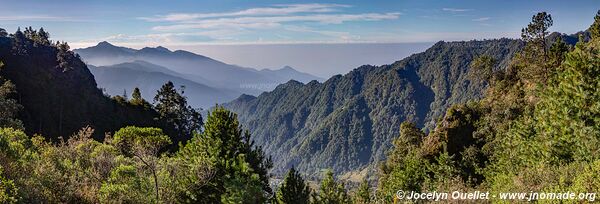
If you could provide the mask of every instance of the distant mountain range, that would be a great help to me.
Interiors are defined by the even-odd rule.
[[[258,95],[263,92],[272,90],[279,84],[287,82],[292,79],[306,83],[315,80],[324,80],[318,77],[305,73],[300,72],[288,66],[277,70],[264,69],[260,70],[227,64],[204,56],[181,50],[171,51],[161,46],[154,48],[146,47],[138,50],[130,48],[115,46],[107,42],[101,42],[95,46],[75,50],[88,65],[92,65],[90,69],[95,76],[99,86],[112,95],[121,95],[124,89],[130,90],[137,86],[141,88],[147,100],[154,95],[156,89],[170,79],[177,85],[182,85],[188,87],[186,93],[191,103],[206,108],[215,104],[229,101],[242,94]]]
[[[31,135],[36,134],[42,135],[50,141],[60,142],[60,137],[66,140],[74,133],[84,127],[89,126],[95,130],[93,137],[97,139],[103,139],[106,132],[114,132],[125,126],[133,125],[147,127],[161,127],[171,138],[176,143],[181,140],[175,132],[173,126],[162,120],[155,120],[160,116],[155,110],[129,104],[124,104],[105,96],[97,87],[97,83],[85,64],[71,52],[65,52],[61,53],[57,47],[48,44],[36,43],[21,34],[9,37],[0,37],[0,58],[4,65],[0,74],[2,78],[10,80],[16,87],[17,92],[14,96],[22,106],[18,118],[22,120],[26,132]],[[62,66],[58,63],[62,59]],[[64,70],[61,66],[69,68]],[[131,79],[133,76],[127,75]]]
[[[489,55],[498,60],[499,64],[496,69],[502,69],[507,66],[511,58],[522,46],[522,41],[509,39],[457,42],[439,42],[422,53],[418,53],[389,65],[377,66],[362,66],[344,75],[337,75],[322,83],[314,81],[307,84],[293,81],[280,85],[273,91],[264,93],[257,97],[244,95],[224,106],[238,113],[240,120],[255,138],[257,145],[261,145],[273,158],[275,166],[273,173],[282,175],[292,165],[303,172],[317,176],[322,168],[332,168],[337,173],[354,173],[373,166],[385,158],[387,150],[391,147],[391,141],[398,136],[400,124],[404,121],[411,121],[426,129],[434,128],[436,122],[452,104],[462,103],[481,97],[485,86],[483,82],[470,80],[467,75],[471,61],[479,55]]]
[[[151,102],[157,91],[166,81],[171,81],[177,86],[184,86],[185,96],[188,96],[188,103],[194,107],[208,107],[213,106],[218,102],[228,101],[239,96],[241,93],[231,90],[214,88],[185,78],[178,73],[157,65],[142,61],[134,61],[108,66],[103,66],[97,67],[92,65],[88,65],[89,70],[94,76],[99,86],[107,93],[114,95],[130,94],[133,88],[137,87],[141,89],[142,97]]]

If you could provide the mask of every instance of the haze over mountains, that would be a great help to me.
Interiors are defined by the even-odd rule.
[[[512,57],[522,46],[521,41],[508,39],[456,42],[439,42],[422,53],[418,53],[389,65],[379,66],[361,66],[347,74],[334,76],[323,83],[313,82],[306,84],[293,81],[281,85],[271,92],[264,93],[257,97],[245,95],[227,104],[226,107],[238,113],[240,120],[255,138],[258,145],[262,145],[273,158],[275,166],[274,173],[281,174],[293,166],[304,172],[317,176],[321,169],[331,168],[338,173],[358,172],[369,166],[373,167],[384,158],[393,138],[398,136],[401,121],[411,121],[422,127],[432,129],[437,121],[452,104],[463,103],[482,96],[485,84],[480,81],[472,81],[467,76],[469,65],[474,58],[483,54],[490,55],[499,61],[498,70],[506,67]]]
[[[315,80],[322,80],[321,78],[305,73],[300,72],[288,66],[275,70],[264,69],[260,70],[232,65],[212,59],[208,57],[181,50],[171,51],[161,46],[154,48],[145,47],[139,50],[115,46],[107,42],[100,42],[97,46],[75,50],[90,67],[91,72],[95,75],[99,87],[105,89],[108,94],[115,95],[121,95],[126,90],[130,91],[135,87],[141,88],[145,98],[151,101],[153,94],[161,85],[168,81],[173,81],[176,86],[186,86],[186,94],[191,104],[197,107],[209,107],[215,104],[229,101],[242,94],[257,95],[265,91],[272,90],[275,86],[293,79],[305,83]]]

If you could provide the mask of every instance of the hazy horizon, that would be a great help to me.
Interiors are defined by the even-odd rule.
[[[381,65],[390,64],[416,53],[424,51],[435,43],[354,43],[332,44],[274,44],[252,45],[196,45],[164,46],[172,51],[179,50],[185,50],[221,61],[228,64],[257,69],[269,69],[274,70],[289,66],[299,71],[317,76],[326,80],[332,76],[339,74],[345,74],[358,67],[364,65]],[[133,46],[129,48],[140,49],[146,46]],[[116,46],[129,47],[126,45],[115,44],[108,42]]]
[[[390,0],[374,2],[362,0],[349,2],[327,0],[319,1],[292,0],[255,2],[242,0],[222,1],[172,1],[168,2],[147,0],[118,1],[114,0],[100,1],[70,1],[66,0],[46,1],[24,0],[3,5],[0,9],[0,26],[13,33],[18,27],[32,26],[37,29],[43,27],[52,34],[51,39],[68,42],[74,48],[93,46],[101,41],[108,41],[116,45],[136,48],[162,46],[172,49],[184,49],[229,63],[247,67],[276,69],[286,65],[325,78],[335,74],[343,74],[363,64],[388,64],[420,51],[437,41],[455,41],[497,38],[519,38],[521,29],[525,27],[535,13],[546,10],[555,20],[549,32],[574,33],[586,29],[592,22],[598,3],[593,0],[581,0],[564,7],[564,1],[550,0],[543,3],[513,0],[479,1],[472,0],[454,1],[413,0],[399,1]]]

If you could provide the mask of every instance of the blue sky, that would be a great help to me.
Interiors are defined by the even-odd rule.
[[[551,30],[566,33],[573,33],[588,28],[600,4],[599,0],[464,0],[460,1],[444,0],[360,0],[334,1],[328,0],[298,1],[200,0],[171,1],[143,0],[68,1],[64,0],[40,1],[23,0],[17,1],[0,0],[0,27],[13,31],[19,26],[43,27],[50,32],[53,40],[67,41],[74,48],[93,46],[103,40],[117,45],[137,48],[160,45],[172,49],[184,49],[209,56],[228,63],[257,68],[278,68],[286,65],[324,77],[346,72],[363,64],[387,64],[425,49],[436,41],[449,41],[498,38],[502,37],[519,38],[520,30],[531,20],[531,16],[540,11],[547,11],[554,17],[554,25]],[[349,46],[335,46],[343,43]]]
[[[307,43],[356,43],[375,42],[379,43],[402,42],[434,42],[440,40],[462,40],[503,37],[518,37],[519,31],[529,21],[531,16],[539,11],[549,11],[556,21],[553,30],[569,33],[584,29],[590,24],[597,9],[600,9],[600,2],[596,0],[566,1],[532,1],[517,0],[485,1],[481,0],[467,1],[390,0],[384,1],[365,0],[359,1],[264,1],[232,0],[206,1],[152,1],[148,0],[118,1],[66,1],[62,0],[44,1],[21,0],[2,3],[0,7],[0,26],[12,31],[18,26],[31,25],[35,27],[43,26],[53,34],[54,39],[66,40],[76,47],[94,44],[102,40],[134,46],[209,44],[282,44]]]

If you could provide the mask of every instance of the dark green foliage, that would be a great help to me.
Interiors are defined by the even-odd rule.
[[[237,115],[217,105],[208,116],[204,127],[204,131],[196,136],[183,147],[179,153],[181,157],[187,158],[202,157],[207,159],[207,161],[214,170],[214,177],[206,184],[199,186],[192,186],[190,191],[185,195],[181,195],[182,199],[187,200],[195,200],[195,202],[212,203],[222,202],[227,203],[231,202],[236,203],[240,202],[247,203],[263,203],[273,194],[268,182],[269,176],[268,172],[272,165],[270,159],[266,158],[260,147],[255,147],[248,132],[242,130],[237,119]]]
[[[497,63],[495,59],[487,55],[483,55],[476,58],[471,62],[470,67],[470,78],[474,79],[475,80],[482,80],[488,83],[493,81],[495,81],[491,78],[494,77],[496,73],[494,68],[495,68]]]
[[[550,34],[548,30],[553,24],[553,21],[551,15],[544,12],[540,12],[532,17],[532,22],[529,23],[527,27],[522,29],[521,37],[526,43],[524,49],[520,54],[518,59],[524,62],[527,62],[527,65],[522,65],[519,71],[524,80],[534,83],[546,83],[545,79],[548,79],[553,72],[553,68],[549,62],[550,61],[548,36]]]
[[[4,78],[0,76],[0,127],[10,127],[18,129],[22,129],[23,127],[22,121],[16,119],[18,111],[22,109],[22,106],[18,104],[16,100],[9,97],[15,93],[16,89],[14,85],[9,80],[5,80]],[[2,61],[0,61],[0,74],[4,65]]]
[[[202,126],[202,118],[199,112],[187,104],[187,99],[183,96],[184,92],[184,87],[181,87],[180,92],[176,90],[172,82],[169,81],[162,86],[157,92],[156,96],[154,97],[155,109],[160,115],[160,119],[174,125],[175,129],[179,134],[177,138],[173,138],[175,143],[189,140],[192,136],[193,133],[199,131]]]
[[[600,10],[599,10],[594,18],[594,21],[592,25],[590,26],[589,31],[591,35],[592,38],[600,38]]]
[[[279,187],[276,193],[276,203],[281,204],[306,204],[310,203],[310,198],[311,190],[309,186],[305,182],[301,175],[292,167],[288,172],[284,178],[283,183]]]
[[[405,121],[414,122],[417,127],[432,131],[436,122],[452,104],[463,103],[482,96],[486,83],[468,78],[471,61],[481,55],[489,56],[497,61],[493,71],[507,68],[511,58],[522,46],[522,42],[517,40],[500,39],[496,40],[457,42],[438,42],[423,53],[416,54],[395,63],[378,67],[372,66],[362,66],[344,75],[334,76],[323,83],[313,82],[303,84],[293,81],[278,86],[275,90],[256,97],[245,96],[225,105],[240,115],[240,121],[249,128],[252,134],[256,136],[256,142],[272,155],[276,165],[274,170],[274,174],[283,175],[291,165],[313,177],[318,177],[318,169],[331,168],[337,173],[359,170],[384,159],[392,141],[400,132],[399,124]]]
[[[138,87],[135,87],[132,94],[132,98],[129,102],[135,105],[139,105],[144,104],[145,100],[142,98],[140,90]]]
[[[350,198],[347,193],[344,184],[337,181],[335,179],[332,171],[328,169],[325,171],[325,175],[321,182],[319,187],[319,191],[313,195],[313,203],[322,204],[345,204],[351,202]]]
[[[550,62],[549,60],[550,66],[558,68],[559,68],[564,60],[565,60],[565,56],[566,54],[569,50],[569,48],[567,44],[563,42],[562,38],[558,38],[551,46],[549,50],[549,56]],[[551,73],[552,75],[557,74],[556,70],[552,70],[555,72]]]
[[[18,189],[15,185],[13,181],[6,178],[2,176],[2,168],[0,165],[0,202],[3,203],[16,203],[19,199],[18,193]]]
[[[8,35],[7,31],[3,28],[0,28],[0,37],[7,37]]]
[[[411,137],[400,136],[382,168],[378,191],[382,201],[391,203],[395,190],[438,191],[470,191],[483,189],[492,192],[534,192],[538,191],[565,192],[578,192],[597,191],[599,184],[596,176],[600,159],[600,96],[598,91],[600,87],[600,41],[594,37],[588,42],[580,41],[572,51],[559,37],[548,49],[546,62],[531,56],[543,57],[541,53],[545,46],[546,28],[552,24],[549,15],[541,13],[536,15],[524,34],[524,39],[527,43],[526,49],[519,53],[507,70],[496,78],[492,78],[485,97],[478,101],[454,106],[449,109],[436,128],[419,142],[413,143]],[[539,70],[540,66],[548,69]],[[402,144],[418,144],[414,145],[397,145]]]
[[[372,203],[373,199],[371,195],[371,188],[370,188],[368,180],[364,179],[360,184],[355,193],[353,196],[353,203],[356,204],[367,204]]]
[[[168,136],[163,133],[161,129],[157,128],[141,128],[129,126],[121,129],[115,133],[114,137],[112,142],[127,156],[133,157],[140,160],[152,173],[155,187],[155,191],[156,201],[160,200],[158,179],[157,174],[158,156],[159,150],[172,143]]]
[[[393,143],[394,147],[388,155],[387,161],[380,166],[380,176],[378,186],[380,193],[378,196],[390,202],[398,189],[420,191],[421,189],[421,183],[425,180],[427,160],[423,158],[423,154],[420,149],[425,135],[421,130],[417,129],[413,123],[405,122],[401,125],[400,136],[395,139]],[[431,143],[427,143],[427,146],[434,147],[439,144]]]
[[[53,141],[58,141],[58,137],[62,136],[66,138],[81,128],[88,125],[96,129],[94,137],[101,140],[107,132],[113,132],[124,126],[131,125],[160,127],[173,137],[177,135],[170,124],[154,119],[159,117],[158,113],[154,110],[113,100],[105,96],[97,87],[93,76],[82,61],[71,51],[66,43],[55,43],[59,46],[44,43],[46,34],[44,30],[36,31],[28,28],[27,32],[33,39],[28,38],[23,32],[19,31],[9,37],[0,37],[0,58],[5,63],[1,73],[2,77],[15,85],[17,93],[8,96],[17,100],[23,107],[18,113],[18,117],[23,123],[25,130],[28,134],[40,133]]]

